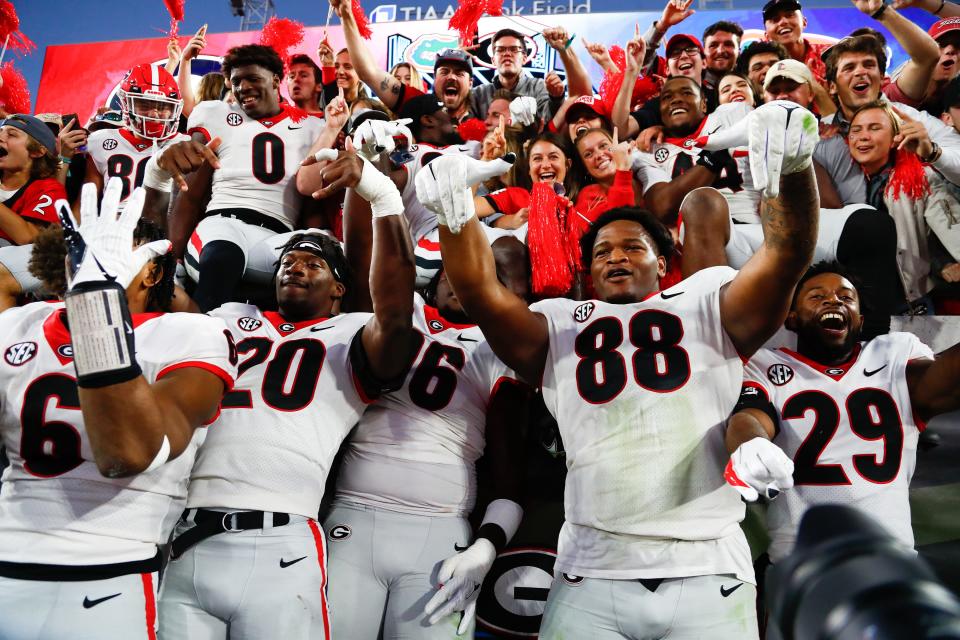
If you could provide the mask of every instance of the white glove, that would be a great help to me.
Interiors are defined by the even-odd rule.
[[[528,126],[532,124],[536,121],[538,111],[536,99],[530,96],[519,96],[509,103],[509,110],[512,122],[524,126]]]
[[[769,500],[779,495],[781,489],[788,489],[794,486],[793,476],[794,464],[781,448],[765,438],[756,437],[740,445],[731,456],[724,471],[724,479],[739,492],[744,499],[751,502],[756,501],[761,491]]]
[[[697,145],[709,150],[726,149],[748,145],[750,166],[755,188],[762,191],[765,197],[774,198],[779,195],[780,177],[805,170],[811,165],[813,151],[819,139],[818,125],[815,115],[792,101],[779,100],[761,105],[735,126],[697,140]]]
[[[492,543],[484,538],[479,538],[464,551],[443,561],[438,574],[440,585],[439,591],[430,599],[425,608],[425,613],[428,617],[428,624],[432,625],[454,612],[463,611],[463,616],[458,627],[458,635],[463,635],[470,627],[475,617],[476,605],[481,586],[496,557],[496,551]]]
[[[356,151],[363,165],[360,179],[354,190],[359,196],[370,203],[372,216],[376,218],[391,215],[402,215],[404,208],[401,194],[391,179],[376,168],[348,139],[346,146],[347,151]],[[339,152],[335,149],[319,149],[313,156],[317,162],[332,162],[338,158]]]
[[[437,215],[439,224],[447,226],[453,234],[458,234],[466,223],[476,214],[471,187],[483,181],[506,173],[511,167],[515,159],[513,153],[489,162],[477,160],[463,154],[445,154],[433,160],[417,173],[416,182],[417,197],[426,208]]]
[[[58,200],[55,205],[64,231],[71,267],[68,271],[68,288],[72,289],[81,283],[103,281],[115,282],[126,289],[147,262],[170,251],[171,243],[167,240],[157,240],[133,249],[133,234],[142,211],[145,195],[144,188],[137,188],[130,194],[123,211],[118,218],[117,213],[122,191],[122,180],[115,176],[107,182],[99,209],[97,204],[98,196],[96,186],[92,183],[84,184],[81,195],[81,222],[78,226],[66,200]]]
[[[370,119],[362,122],[353,136],[353,143],[358,153],[367,160],[374,161],[383,153],[390,154],[396,147],[393,136],[408,132],[406,125],[413,121],[408,118],[392,121],[386,121]]]

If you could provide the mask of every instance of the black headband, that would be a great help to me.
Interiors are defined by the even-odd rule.
[[[281,256],[281,260],[285,254],[294,251],[302,251],[307,252],[324,259],[337,281],[342,282],[343,276],[334,260],[329,259],[327,253],[324,249],[321,244],[314,240],[307,238],[298,240],[295,244],[286,248]]]

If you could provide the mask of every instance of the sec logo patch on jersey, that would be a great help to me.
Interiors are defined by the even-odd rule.
[[[242,317],[237,320],[237,324],[240,329],[244,331],[254,331],[262,325],[262,321],[258,319],[250,317]]]
[[[788,383],[793,378],[794,374],[793,370],[789,366],[782,364],[774,364],[767,369],[767,376],[770,381],[777,386],[781,386]]]
[[[5,361],[9,364],[15,366],[20,366],[31,360],[36,354],[38,345],[34,342],[23,342],[12,345],[6,349],[4,356]]]
[[[227,113],[226,120],[227,124],[231,126],[239,126],[243,123],[243,119],[241,115],[235,112]]]
[[[111,150],[115,149],[118,145],[117,139],[109,138],[104,141],[102,145],[104,150]]]
[[[669,151],[665,148],[661,148],[663,147],[657,149],[654,155],[655,160],[659,163],[662,163],[669,159]]]
[[[573,318],[580,323],[585,322],[592,314],[595,308],[594,302],[587,302],[580,305],[574,310]]]

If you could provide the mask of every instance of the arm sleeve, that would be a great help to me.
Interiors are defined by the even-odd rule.
[[[645,103],[641,109],[630,113],[630,115],[637,122],[640,132],[649,127],[662,124],[660,119],[659,108],[659,98],[652,98]]]

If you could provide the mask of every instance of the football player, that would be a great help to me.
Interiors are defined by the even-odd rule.
[[[477,167],[458,156],[438,158],[416,181],[421,201],[438,215],[448,274],[460,302],[482,330],[495,354],[530,384],[541,385],[547,406],[558,422],[566,453],[565,521],[559,537],[556,573],[540,629],[540,638],[756,637],[755,586],[749,550],[739,524],[745,509],[738,493],[720,478],[729,455],[724,445],[725,411],[735,405],[744,361],[778,329],[789,307],[793,285],[810,264],[819,209],[810,157],[817,137],[816,118],[804,109],[791,111],[774,102],[751,113],[749,149],[764,165],[761,184],[770,200],[763,221],[766,237],[763,247],[738,273],[725,266],[702,270],[671,288],[658,293],[673,246],[669,232],[649,213],[630,207],[616,208],[599,217],[580,244],[598,300],[548,299],[528,306],[498,282],[487,243],[478,226],[468,185],[476,180]],[[723,199],[716,191],[701,190],[692,195],[705,207]]]
[[[775,564],[792,550],[802,514],[812,505],[830,502],[847,504],[884,517],[878,520],[897,540],[913,548],[908,487],[915,468],[918,437],[931,417],[960,408],[958,389],[960,347],[954,346],[935,356],[914,334],[894,332],[866,341],[860,341],[863,318],[860,296],[851,276],[837,262],[815,264],[801,279],[784,326],[797,335],[797,349],[762,349],[752,356],[746,367],[740,402],[727,427],[728,440],[747,441],[755,447],[779,446],[793,461],[793,488],[768,505],[767,520],[771,541],[768,554]],[[748,490],[767,480],[768,470],[755,459],[744,459],[734,469]]]
[[[25,292],[38,292],[42,287],[40,281],[29,272],[28,266],[33,238],[46,226],[58,224],[54,201],[67,197],[64,187],[56,178],[59,164],[57,158],[57,140],[46,124],[30,115],[17,114],[0,121],[0,311],[13,307],[19,295]]]
[[[521,443],[516,442],[524,426],[527,390],[492,352],[482,334],[464,312],[442,271],[431,284],[427,298],[415,297],[413,327],[419,348],[403,386],[367,409],[346,444],[334,502],[325,522],[330,556],[330,597],[335,638],[447,639],[472,632],[478,589],[497,554],[516,532],[523,514],[518,495]],[[494,244],[498,275],[516,295],[525,299],[529,290],[529,263],[524,246],[516,238],[505,237]],[[487,507],[475,539],[467,520],[477,496],[475,463],[482,454],[491,462],[495,498]],[[424,595],[434,596],[424,609]],[[433,592],[442,583],[442,592]]]
[[[272,48],[260,45],[245,45],[232,48],[223,59],[223,70],[236,100],[232,105],[222,101],[206,101],[196,105],[187,123],[193,140],[172,144],[158,159],[157,165],[175,177],[181,189],[171,213],[170,233],[177,255],[186,246],[185,265],[188,274],[197,284],[193,297],[204,312],[230,301],[245,271],[251,247],[273,235],[288,232],[299,226],[313,226],[301,216],[302,200],[295,179],[301,160],[321,148],[328,148],[337,134],[323,120],[279,101],[279,85],[283,76],[283,62]],[[182,175],[194,171],[188,186]],[[205,217],[197,224],[208,195]]]
[[[176,142],[188,140],[188,136],[178,133],[178,126],[183,104],[177,82],[165,68],[144,63],[133,67],[125,77],[118,91],[123,119],[123,128],[102,128],[90,134],[87,141],[87,161],[84,181],[95,184],[99,193],[110,176],[122,179],[123,188],[120,206],[121,211],[130,193],[142,184],[147,163],[158,150]],[[149,199],[153,210],[144,212],[143,217],[164,224],[169,201],[167,197]],[[169,194],[171,185],[159,188],[160,193]]]
[[[186,479],[204,431],[196,428],[215,416],[221,397],[236,376],[236,351],[220,320],[192,314],[160,314],[148,302],[156,291],[172,292],[172,272],[164,272],[149,260],[169,248],[168,241],[150,242],[133,252],[132,237],[143,200],[143,190],[135,190],[118,222],[115,218],[122,189],[121,178],[112,178],[106,186],[99,216],[95,186],[86,184],[82,194],[80,235],[71,227],[67,232],[71,261],[75,266],[65,304],[36,303],[4,312],[0,328],[4,357],[0,367],[1,400],[0,431],[11,464],[4,473],[0,501],[0,637],[13,640],[76,637],[149,640],[156,637],[156,589],[161,560],[158,545],[165,543],[186,497]],[[59,200],[60,217],[68,222],[68,204]]]
[[[329,469],[342,442],[370,402],[401,383],[415,347],[412,334],[413,259],[399,194],[390,180],[350,150],[330,165],[318,164],[323,181],[336,189],[351,187],[370,204],[373,220],[373,253],[370,282],[373,313],[336,313],[351,280],[340,244],[323,234],[294,234],[282,249],[274,280],[279,312],[265,312],[252,305],[229,303],[211,313],[225,322],[242,358],[236,388],[224,399],[223,412],[200,451],[191,476],[188,503],[172,540],[172,560],[166,571],[160,607],[162,637],[173,639],[330,639],[329,613],[325,595],[327,579],[324,534],[316,521]]]

